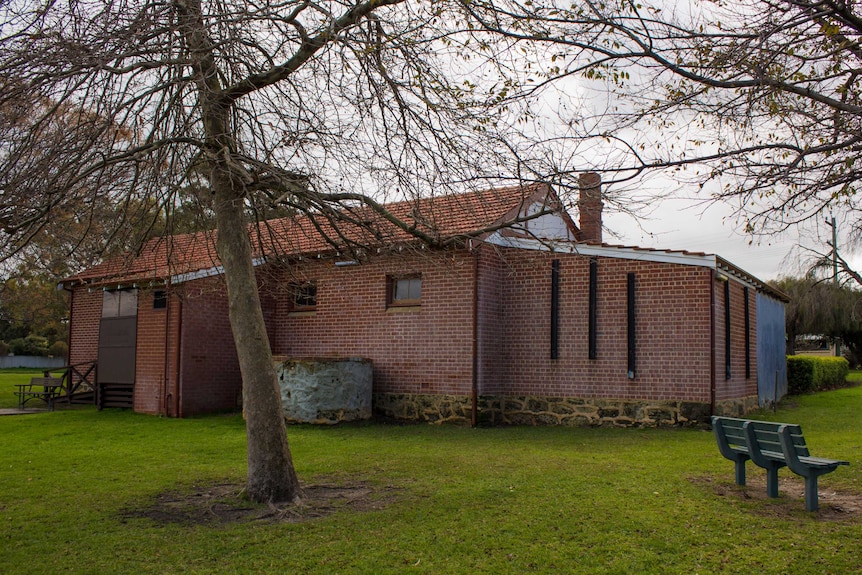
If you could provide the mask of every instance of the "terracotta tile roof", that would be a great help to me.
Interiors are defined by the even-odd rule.
[[[297,217],[271,220],[248,226],[256,256],[316,254],[330,252],[349,252],[354,248],[400,244],[416,240],[417,235],[433,243],[443,242],[452,238],[481,237],[491,228],[513,221],[529,206],[537,202],[548,202],[556,211],[562,205],[547,185],[535,184],[391,203],[384,206],[387,212],[410,227],[414,233],[400,228],[366,206]],[[122,283],[165,280],[175,276],[214,268],[220,264],[215,249],[216,231],[155,238],[146,243],[139,252],[111,259],[66,279],[64,283]]]

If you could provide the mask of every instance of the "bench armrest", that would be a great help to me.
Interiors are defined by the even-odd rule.
[[[713,432],[720,452],[725,458],[734,461],[741,459],[748,459],[748,456],[740,450],[736,450],[731,447],[729,443],[720,417],[712,416],[712,422]]]

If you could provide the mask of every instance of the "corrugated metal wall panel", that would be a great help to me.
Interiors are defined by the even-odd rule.
[[[787,378],[785,336],[785,308],[782,302],[772,298],[758,291],[756,300],[758,390],[759,404],[763,406],[770,405],[787,394]]]

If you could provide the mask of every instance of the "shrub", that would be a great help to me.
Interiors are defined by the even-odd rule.
[[[48,354],[47,338],[31,335],[24,338],[13,339],[9,342],[10,352],[17,355],[44,356]]]
[[[849,372],[849,363],[844,357],[831,357],[827,358],[818,358],[821,360],[818,364],[818,384],[816,389],[819,390],[841,386],[845,383]]]
[[[48,352],[49,355],[55,357],[66,357],[68,350],[68,344],[64,341],[56,341],[49,347]]]
[[[849,372],[849,364],[846,359],[837,357],[791,356],[787,356],[788,392],[792,395],[808,393],[841,385],[844,383]]]
[[[0,341],[0,356],[3,356],[8,355],[10,349],[9,344],[3,341]]]
[[[787,356],[788,393],[792,395],[797,395],[813,391],[814,387],[814,358],[807,356]]]

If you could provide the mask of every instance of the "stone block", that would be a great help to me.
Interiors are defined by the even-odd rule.
[[[672,410],[662,407],[651,407],[647,409],[648,420],[660,424],[671,425],[675,422],[674,413]]]
[[[681,402],[679,406],[679,414],[680,422],[695,424],[705,423],[709,422],[711,413],[710,405],[706,403],[685,402]]]
[[[279,363],[276,367],[282,398],[285,420],[291,422],[333,424],[338,422],[366,419],[371,418],[372,400],[372,367],[370,361],[361,359],[310,359],[308,360],[290,360]]]

